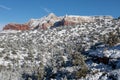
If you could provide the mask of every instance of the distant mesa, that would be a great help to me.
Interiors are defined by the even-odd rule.
[[[26,24],[8,24],[2,29],[5,30],[29,30],[40,29],[44,29],[45,30],[53,27],[66,26],[71,26],[78,25],[82,23],[89,22],[94,22],[98,19],[102,19],[100,18],[104,19],[102,18],[109,19],[114,19],[110,16],[101,16],[103,17],[99,16],[83,16],[69,15],[61,16],[57,16],[53,13],[51,13],[47,16],[45,16],[39,19],[33,19],[29,20]]]
[[[29,26],[26,24],[15,24],[11,23],[11,24],[4,25],[6,26],[2,29],[5,30],[22,30],[22,31],[26,30],[30,30]]]

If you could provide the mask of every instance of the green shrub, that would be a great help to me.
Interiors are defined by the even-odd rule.
[[[11,53],[16,55],[17,54],[15,50],[11,50],[13,51]]]
[[[3,57],[3,55],[0,51],[0,57]]]
[[[10,60],[10,57],[8,55],[3,58],[6,60]]]
[[[107,35],[109,36],[107,38],[104,34],[103,39],[103,41],[104,43],[110,45],[108,46],[113,46],[120,42],[119,37],[120,36],[116,33],[111,32]]]
[[[44,66],[41,62],[39,68],[38,66],[37,77],[38,75],[38,80],[42,80],[44,77],[45,73],[44,69]]]
[[[75,77],[78,78],[85,77],[86,76],[88,72],[88,69],[85,65],[85,68],[82,68],[75,72]]]
[[[88,71],[88,68],[85,62],[84,58],[81,53],[77,52],[76,51],[73,55],[72,53],[72,60],[73,66],[81,67],[77,70],[76,69],[75,76],[77,78],[85,77]]]

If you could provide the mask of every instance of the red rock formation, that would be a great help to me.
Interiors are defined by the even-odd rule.
[[[65,26],[73,26],[78,24],[76,23],[75,22],[63,19],[62,23],[64,27]]]
[[[72,17],[66,16],[65,18],[64,16],[62,23],[63,21],[62,25],[63,23],[63,26],[72,26],[77,25],[83,22],[89,22],[87,20],[85,21],[86,20],[79,17]]]
[[[5,26],[3,30],[10,30],[8,29],[15,30],[22,30],[37,29],[44,29],[45,30],[52,27],[67,26],[71,26],[78,25],[85,22],[94,22],[93,18],[84,16],[79,16],[71,15],[67,16],[69,15],[64,16],[60,16],[60,17],[57,16],[53,13],[51,13],[47,16],[43,17],[39,19],[31,19],[26,25],[24,24],[9,24]]]
[[[45,30],[49,28],[55,24],[50,21],[49,21],[45,23],[43,23],[41,28]]]
[[[43,23],[41,28],[45,30],[48,29],[48,24],[47,23]]]
[[[28,25],[24,24],[8,24],[2,29],[5,30],[23,30],[21,31],[26,30],[30,30],[30,27]]]

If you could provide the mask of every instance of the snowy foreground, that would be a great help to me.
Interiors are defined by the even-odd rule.
[[[119,30],[120,24],[120,20],[111,21],[107,22],[103,20],[104,21],[99,21],[95,23],[85,23],[75,26],[67,26],[50,29],[46,30],[16,31],[6,31],[0,32],[0,80],[120,80],[120,38],[120,28]]]

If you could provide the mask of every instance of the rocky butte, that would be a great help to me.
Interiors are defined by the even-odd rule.
[[[16,24],[12,23],[10,24],[4,25],[6,26],[2,29],[5,30],[22,30],[22,31],[26,30],[30,30],[30,27],[26,24]]]
[[[114,18],[110,16],[84,16],[70,15],[61,16],[57,16],[53,13],[51,13],[47,16],[45,16],[39,19],[33,19],[29,20],[26,24],[12,24],[14,23],[10,24],[8,24],[2,29],[5,30],[29,30],[40,29],[44,29],[44,30],[55,27],[64,26],[70,26],[79,25],[83,23],[87,23],[96,22],[99,18],[99,20],[102,19],[107,20],[111,20]]]

